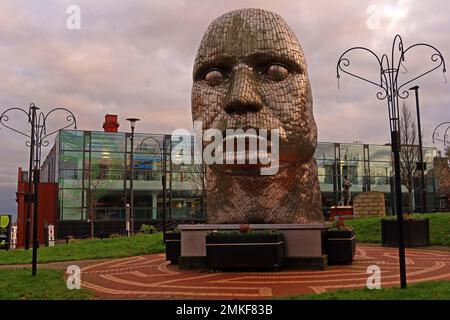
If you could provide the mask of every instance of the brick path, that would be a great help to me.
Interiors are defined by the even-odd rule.
[[[165,262],[165,254],[158,254],[125,258],[100,262],[82,267],[82,286],[92,290],[101,298],[168,299],[257,299],[299,294],[324,292],[341,288],[352,288],[365,287],[368,275],[366,273],[367,266],[375,264],[381,268],[381,277],[382,287],[397,286],[399,282],[398,267],[398,250],[394,248],[385,248],[378,246],[358,245],[354,265],[338,266],[333,266],[324,271],[311,271],[287,269],[277,272],[224,272],[220,273],[178,270],[177,266],[173,266]],[[450,252],[446,251],[415,249],[406,249],[408,279],[409,283],[445,279],[450,280]]]

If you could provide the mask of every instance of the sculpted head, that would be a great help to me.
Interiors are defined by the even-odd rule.
[[[240,164],[208,165],[206,178],[208,223],[304,223],[323,220],[320,191],[314,154],[317,140],[317,128],[313,117],[311,89],[304,55],[296,36],[283,19],[274,13],[258,9],[241,9],[224,14],[212,22],[203,36],[194,64],[192,95],[192,115],[194,121],[202,121],[202,130],[213,129],[220,133],[228,129],[240,129],[244,131],[265,129],[271,136],[275,129],[279,133],[277,173],[270,175],[261,175],[257,165],[246,162],[249,166]],[[277,140],[268,140],[269,155],[274,155],[273,148]],[[246,148],[247,153],[240,152],[250,159],[254,147]],[[202,144],[206,154],[209,141]]]
[[[215,128],[222,131],[226,129],[245,129],[250,128],[271,130],[278,129],[280,136],[280,166],[309,161],[312,157],[316,147],[317,131],[313,116],[311,90],[304,54],[294,33],[282,18],[274,13],[258,9],[241,9],[224,14],[211,23],[204,35],[196,56],[193,73],[192,104],[193,121],[203,121],[203,129]]]

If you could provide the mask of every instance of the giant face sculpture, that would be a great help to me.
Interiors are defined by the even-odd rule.
[[[194,121],[202,121],[203,129],[215,128],[223,131],[227,129],[263,129],[279,131],[279,171],[273,176],[262,176],[255,173],[251,166],[233,165],[208,165],[207,179],[208,223],[297,223],[323,220],[316,163],[313,157],[316,146],[317,130],[312,111],[312,99],[304,55],[295,35],[281,17],[271,12],[257,9],[242,9],[227,13],[213,21],[203,36],[194,65],[192,96],[192,113]]]

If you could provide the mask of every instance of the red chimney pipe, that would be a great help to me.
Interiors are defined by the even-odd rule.
[[[119,125],[118,120],[118,116],[116,115],[107,114],[106,116],[105,114],[105,121],[103,125],[103,128],[105,132],[118,132]]]

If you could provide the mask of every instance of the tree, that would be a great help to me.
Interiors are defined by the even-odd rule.
[[[123,169],[122,171],[120,165],[116,163],[108,165],[109,170],[105,168],[98,163],[89,165],[85,170],[86,178],[89,179],[89,186],[86,190],[86,198],[88,213],[88,221],[90,224],[90,235],[93,239],[95,235],[95,230],[94,225],[96,214],[96,207],[98,202],[102,197],[108,193],[108,188],[110,179],[120,180],[122,177]],[[112,173],[116,174],[118,176],[112,176]]]
[[[193,189],[201,190],[201,202],[203,217],[207,216],[206,215],[206,203],[205,203],[207,186],[206,179],[206,165],[204,164],[194,164],[191,169],[190,176],[191,185]]]
[[[450,158],[450,145],[449,145],[445,147],[444,150],[444,156],[448,158],[449,160]]]
[[[409,206],[410,211],[414,212],[414,199],[413,194],[415,178],[416,166],[419,156],[420,151],[416,141],[417,137],[417,129],[414,118],[404,102],[403,103],[400,116],[400,135],[401,149],[400,155],[401,179],[402,183],[406,188],[408,192]]]

